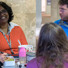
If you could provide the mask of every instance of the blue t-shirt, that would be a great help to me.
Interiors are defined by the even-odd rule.
[[[65,25],[60,25],[62,29],[63,29],[67,36],[68,38],[68,27],[64,26]],[[54,23],[58,24],[58,26],[61,19],[58,20],[57,19]],[[68,22],[63,21],[64,23],[68,25]]]

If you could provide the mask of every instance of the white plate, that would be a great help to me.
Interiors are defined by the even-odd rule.
[[[14,61],[6,61],[4,62],[4,66],[15,66],[15,60],[13,56],[6,56],[14,59]]]

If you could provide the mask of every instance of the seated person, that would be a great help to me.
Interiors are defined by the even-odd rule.
[[[11,21],[12,21],[14,16],[12,10],[10,6],[5,3],[1,1],[0,2],[0,52],[2,52],[13,55],[13,54],[17,54],[18,56],[18,46],[20,45],[19,42],[23,45],[27,45],[28,44],[23,31],[22,31],[21,27],[16,24],[12,23]],[[1,56],[3,54],[0,54],[0,58]],[[0,61],[4,62],[2,60],[4,59],[0,60]]]
[[[68,52],[68,43],[66,35],[62,28],[58,25],[54,23],[47,23],[49,24],[44,24],[46,25],[42,26],[40,33],[39,39],[37,47],[36,56],[37,57],[33,59],[27,63],[27,68],[68,68],[68,62],[66,60],[65,54],[63,54]]]

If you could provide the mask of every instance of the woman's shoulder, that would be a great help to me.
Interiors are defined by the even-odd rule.
[[[35,58],[33,59],[27,63],[27,67],[25,68],[36,68],[36,66],[37,58]]]
[[[18,25],[16,23],[10,22],[10,28],[9,26],[10,32],[13,28],[15,31],[15,29],[21,31],[22,31],[22,28]]]
[[[68,68],[68,61],[65,61],[64,64],[64,68]]]
[[[27,63],[27,68],[36,68],[41,65],[41,58],[35,58],[33,59]]]
[[[37,62],[37,58],[36,58],[32,59],[32,60],[27,63],[29,64],[33,64]]]

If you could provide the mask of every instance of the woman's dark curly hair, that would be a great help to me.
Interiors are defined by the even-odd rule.
[[[68,8],[68,0],[59,0],[59,5],[65,5],[66,4]]]
[[[44,59],[42,65],[42,67],[40,68],[50,68],[50,65],[52,65],[56,68],[63,68],[63,53],[68,50],[68,43],[66,35],[62,28],[58,25],[54,23],[47,23],[49,24],[45,24],[41,29],[38,43],[37,48],[36,55],[37,59],[39,57],[43,57]]]
[[[4,2],[0,1],[0,6],[1,6],[8,12],[9,16],[8,25],[9,24],[11,24],[9,22],[12,21],[14,16],[12,10],[10,6],[9,6]]]

